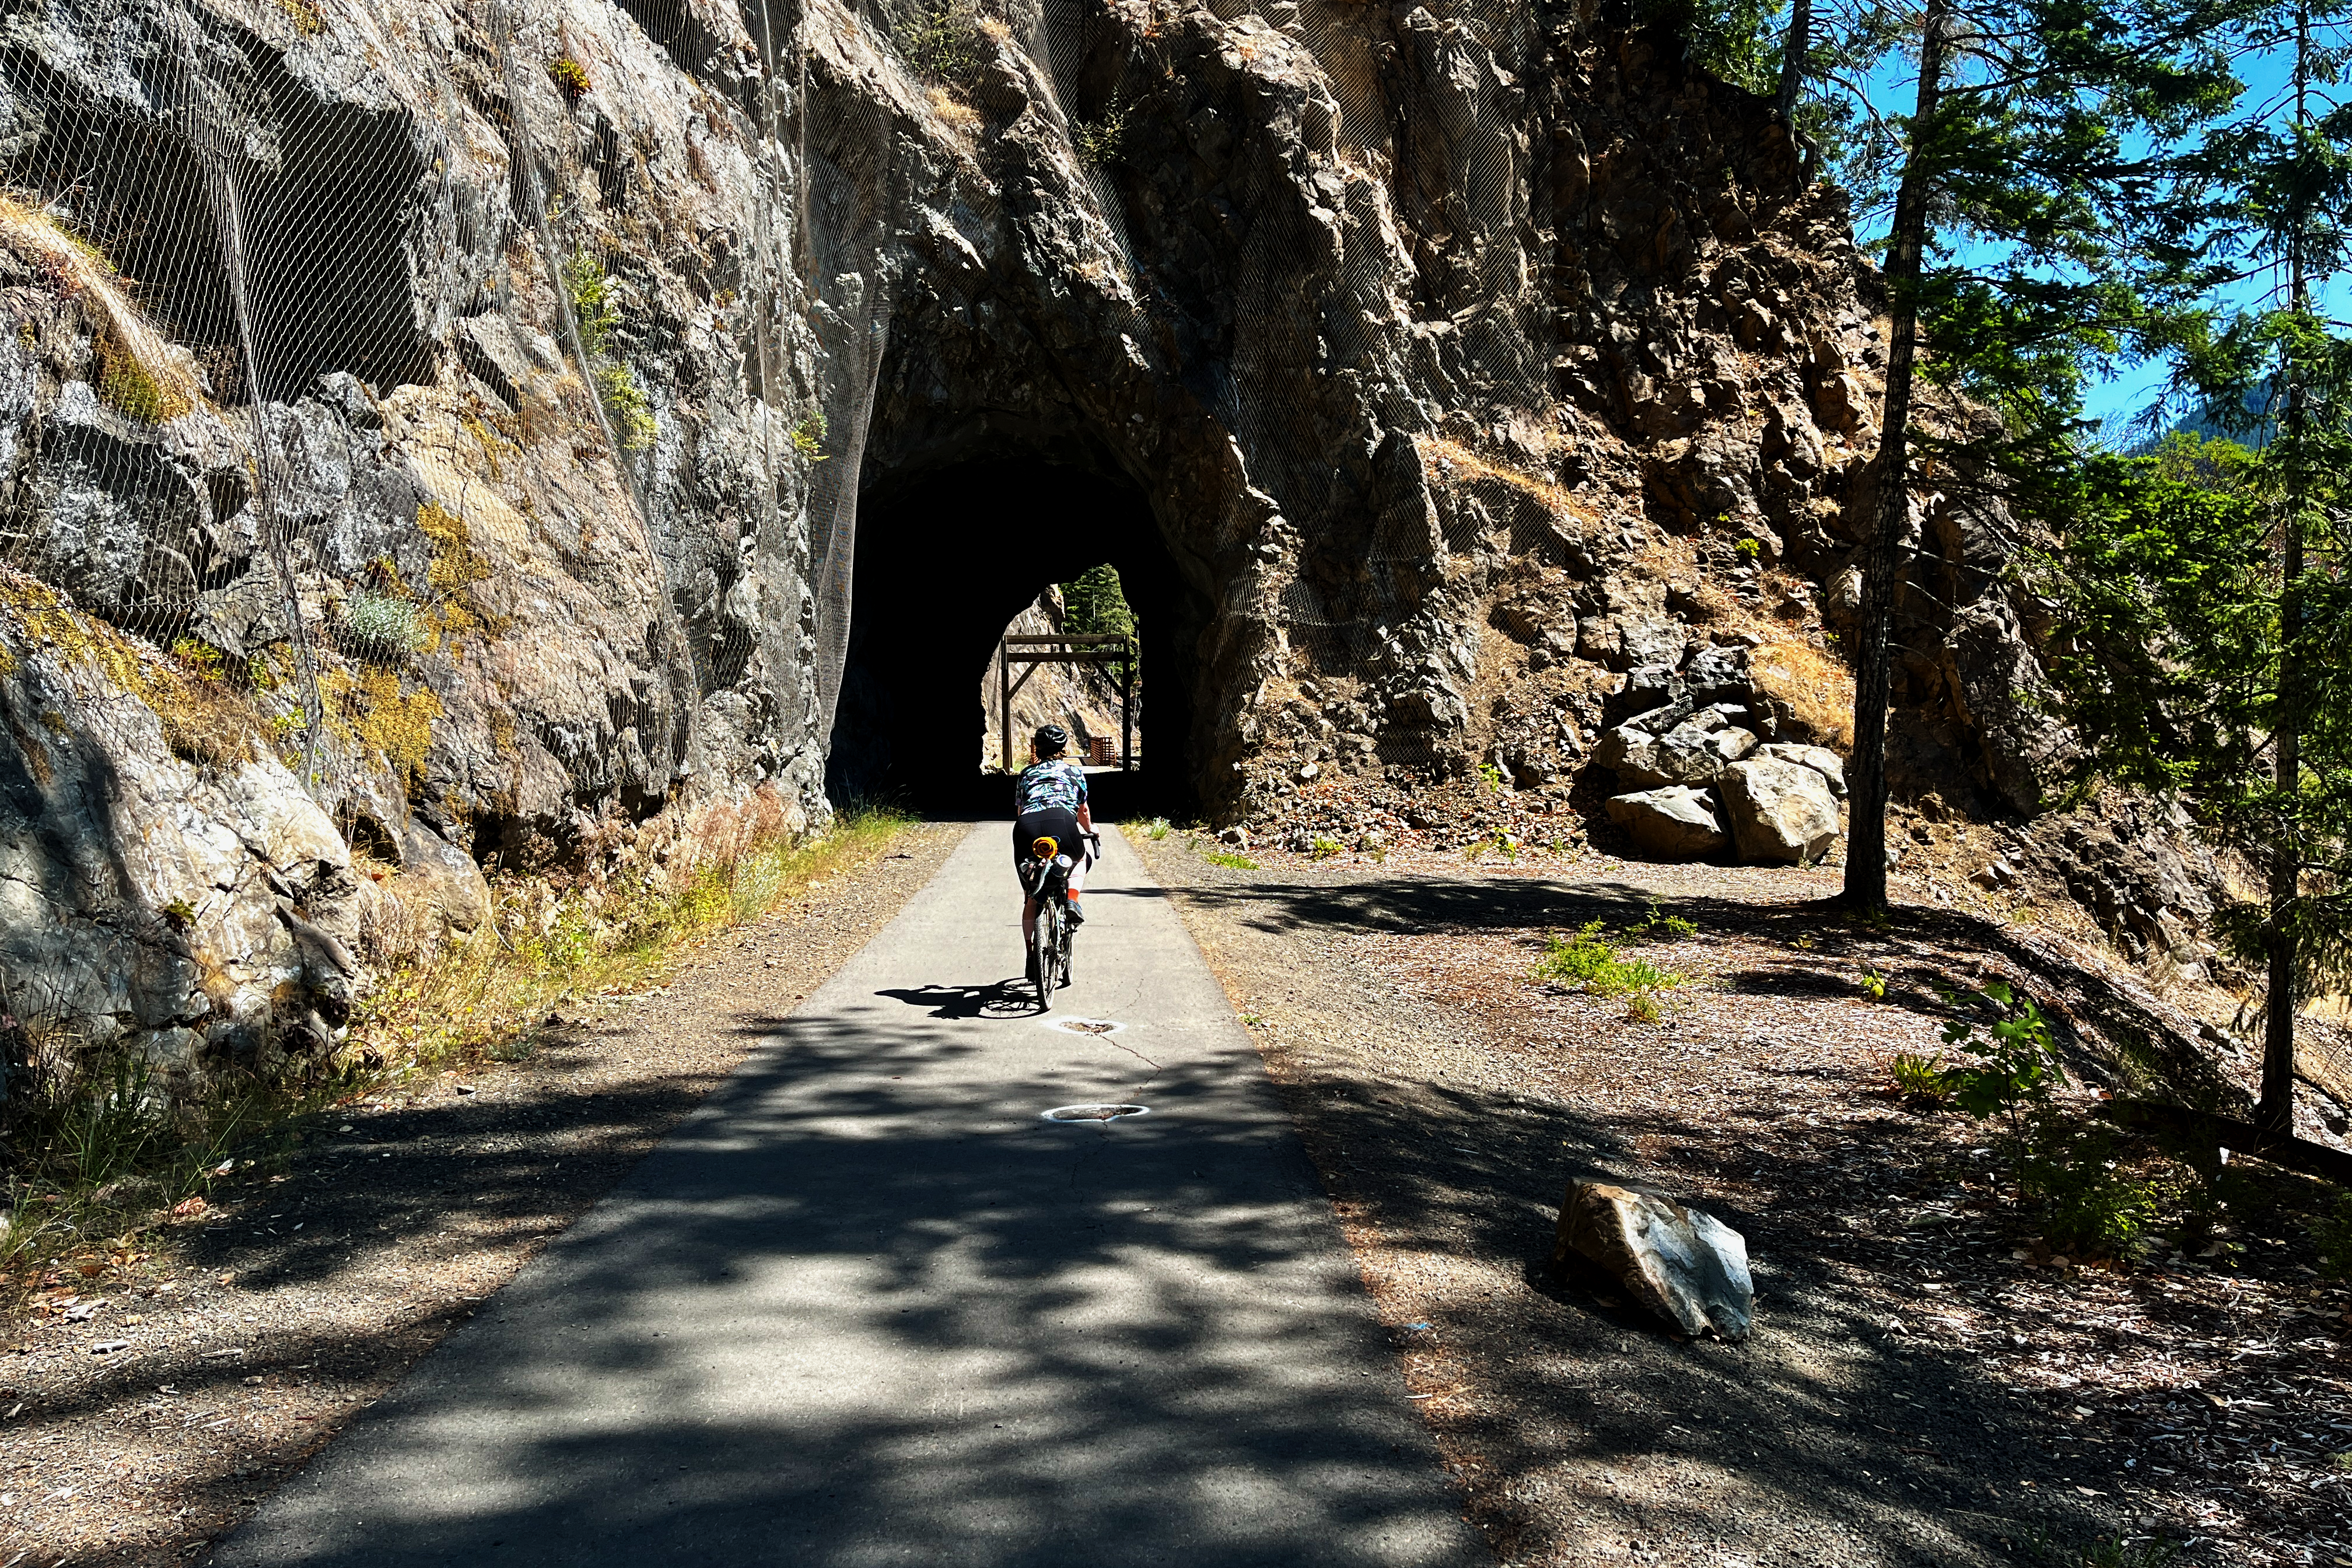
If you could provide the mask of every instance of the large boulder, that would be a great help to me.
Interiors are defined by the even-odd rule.
[[[1745,1340],[1752,1327],[1753,1288],[1743,1237],[1710,1215],[1673,1200],[1601,1182],[1575,1180],[1569,1184],[1558,1223],[1552,1263],[1556,1269],[1575,1255],[1590,1260],[1619,1281],[1634,1300],[1695,1337],[1712,1331],[1730,1341]]]
[[[1763,744],[1759,750],[1759,755],[1806,766],[1822,774],[1830,786],[1833,795],[1843,799],[1847,792],[1842,759],[1835,752],[1824,747],[1787,742]]]
[[[1724,708],[1715,707],[1700,710],[1660,737],[1655,751],[1655,767],[1665,782],[1687,784],[1713,784],[1729,764],[1755,752],[1759,740],[1752,731],[1734,724]],[[1730,713],[1745,713],[1734,708]]]
[[[1625,722],[1637,715],[1659,710],[1684,699],[1685,684],[1670,661],[1638,667],[1628,673],[1620,687],[1602,700],[1602,717],[1609,723]],[[1687,713],[1691,707],[1685,705],[1677,716]]]
[[[1671,785],[1654,790],[1622,795],[1609,799],[1606,809],[1612,822],[1625,829],[1639,849],[1667,860],[1695,858],[1719,851],[1731,841],[1720,823],[1714,797],[1705,790],[1681,785]]]
[[[1778,758],[1758,756],[1733,763],[1725,769],[1718,784],[1740,858],[1748,862],[1804,864],[1820,860],[1835,842],[1839,833],[1837,804],[1823,775],[1808,765]]]
[[[1635,724],[1626,722],[1606,731],[1594,749],[1594,763],[1615,773],[1622,783],[1639,787],[1669,782],[1659,769],[1658,735]]]
[[[1706,784],[1715,782],[1727,764],[1755,752],[1759,738],[1735,721],[1747,716],[1745,709],[1720,704],[1693,712],[1681,711],[1678,705],[1632,720],[1607,732],[1595,752],[1595,761],[1616,773],[1622,784],[1638,790],[1666,784]]]

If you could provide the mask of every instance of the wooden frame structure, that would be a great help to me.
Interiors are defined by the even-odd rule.
[[[1131,772],[1134,766],[1132,697],[1139,647],[1131,636],[1114,634],[1007,636],[1001,638],[998,652],[1000,703],[1001,762],[1008,773],[1015,773],[1011,719],[1013,698],[1040,665],[1059,663],[1105,665],[1120,664],[1121,737],[1119,771]],[[1015,665],[1026,666],[1017,682],[1010,677],[1010,668]]]

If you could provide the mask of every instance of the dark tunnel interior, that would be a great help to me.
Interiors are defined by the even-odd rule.
[[[1142,637],[1137,735],[1142,765],[1132,774],[1097,773],[1091,784],[1096,811],[1107,821],[1137,815],[1192,816],[1194,771],[1187,749],[1192,728],[1192,652],[1206,617],[1206,599],[1181,576],[1142,492],[1129,482],[1075,467],[1032,459],[988,458],[931,472],[905,486],[873,489],[861,496],[852,590],[851,632],[827,768],[833,801],[881,800],[935,816],[1009,816],[1010,795],[1005,781],[982,773],[980,761],[991,718],[982,712],[982,682],[1007,624],[1050,585],[1107,561],[1118,570]]]

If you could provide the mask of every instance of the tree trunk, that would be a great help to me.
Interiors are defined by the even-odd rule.
[[[1811,0],[1792,0],[1792,11],[1784,45],[1784,56],[1775,104],[1783,121],[1789,125],[1792,140],[1796,135],[1794,116],[1805,75],[1805,63],[1811,42]]]
[[[1907,430],[1917,335],[1917,301],[1932,174],[1926,152],[1939,101],[1949,0],[1928,0],[1923,27],[1916,109],[1894,216],[1886,279],[1891,301],[1890,333],[1878,465],[1878,514],[1865,559],[1859,630],[1853,749],[1849,777],[1850,808],[1843,900],[1857,908],[1874,910],[1886,908],[1885,811],[1887,804],[1886,742],[1891,677],[1891,626],[1900,578],[1900,541],[1907,516]]]
[[[2290,918],[2300,889],[2300,857],[2292,803],[2300,788],[2300,710],[2302,673],[2298,649],[2302,615],[2298,584],[2304,570],[2303,512],[2305,492],[2306,458],[2303,372],[2290,349],[2283,357],[2287,398],[2285,438],[2287,489],[2281,563],[2280,650],[2277,695],[2279,720],[2274,731],[2274,785],[2281,797],[2280,842],[2273,847],[2269,874],[2265,1030],[2261,1090],[2253,1122],[2266,1131],[2292,1135],[2294,1088],[2297,946]],[[2289,308],[2301,312],[2310,308],[2303,245],[2310,213],[2296,210],[2288,218]],[[2298,132],[2308,128],[2308,5],[2297,4],[2294,76],[2294,123]]]
[[[2273,847],[2269,872],[2266,1006],[2261,1090],[2253,1122],[2267,1131],[2292,1135],[2295,1059],[2297,942],[2290,920],[2300,891],[2301,860],[2294,811],[2284,806],[2279,814],[2282,841]],[[2280,610],[2281,655],[2278,674],[2279,721],[2274,731],[2274,788],[2289,802],[2300,785],[2300,690],[2302,673],[2297,647],[2303,611],[2296,585],[2305,567],[2301,510],[2303,496],[2303,387],[2290,384],[2287,416],[2288,492],[2281,564],[2283,591]]]

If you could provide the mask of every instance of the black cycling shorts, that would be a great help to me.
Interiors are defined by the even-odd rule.
[[[1085,863],[1088,855],[1088,847],[1072,807],[1045,807],[1021,816],[1013,825],[1013,851],[1016,866],[1030,858],[1029,847],[1039,836],[1055,838],[1059,853],[1067,856],[1076,863]]]

